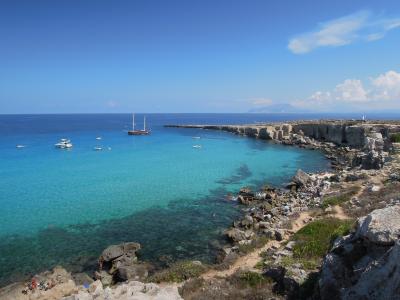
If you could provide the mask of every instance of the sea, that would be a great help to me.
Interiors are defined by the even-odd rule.
[[[242,212],[242,207],[230,199],[245,185],[256,189],[266,184],[282,188],[299,168],[309,172],[329,170],[329,163],[321,152],[280,145],[269,142],[218,131],[195,129],[165,128],[165,124],[246,124],[303,119],[319,119],[322,115],[273,114],[135,114],[136,128],[142,128],[144,115],[151,133],[147,136],[129,136],[127,132],[132,126],[132,114],[60,114],[56,115],[0,115],[0,286],[28,278],[36,273],[61,265],[73,272],[92,272],[101,251],[109,245],[132,241],[141,243],[140,259],[156,265],[165,265],[177,260],[190,259],[212,264],[219,247],[225,243],[223,232]],[[58,149],[53,145],[63,138],[71,139],[72,149]],[[331,118],[339,116],[327,115],[322,117]],[[15,147],[24,144],[24,149]],[[95,147],[103,148],[96,152]]]

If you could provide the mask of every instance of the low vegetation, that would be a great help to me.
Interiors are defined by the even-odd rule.
[[[391,142],[394,143],[400,143],[400,133],[394,133],[396,134],[392,134],[390,137]]]
[[[244,271],[238,275],[242,283],[243,283],[251,287],[259,287],[265,283],[266,281],[270,282],[270,280],[265,277],[261,274],[256,272],[246,271]]]
[[[318,268],[320,264],[320,260],[315,258],[310,258],[306,259],[302,258],[296,258],[288,256],[289,257],[284,257],[281,262],[281,265],[286,268],[292,266],[292,265],[297,263],[302,265],[303,268],[307,270],[314,270]]]
[[[260,236],[252,240],[251,243],[242,245],[239,245],[239,252],[242,254],[246,254],[253,251],[254,250],[263,247],[269,240],[268,238],[264,236]]]
[[[181,282],[191,278],[195,278],[199,276],[207,270],[207,267],[197,261],[181,261],[174,264],[167,269],[158,272],[149,277],[148,280],[150,282],[154,282],[158,283],[165,282]]]
[[[400,182],[394,182],[388,181],[381,189],[379,192],[374,192],[369,189],[365,189],[362,194],[358,198],[358,203],[355,208],[351,203],[347,203],[343,205],[345,213],[349,216],[355,218],[361,217],[366,215],[376,209],[380,209],[386,207],[388,202],[389,203],[394,199],[399,199],[400,191]]]
[[[275,299],[277,300],[284,299],[284,297],[273,292],[274,284],[271,280],[258,273],[249,271],[238,271],[227,277],[217,277],[210,281],[206,281],[200,278],[190,280],[185,282],[183,286],[179,290],[182,297],[186,300],[199,300],[222,299],[236,300],[249,299],[255,300],[260,299]]]
[[[340,205],[348,201],[359,192],[360,188],[359,186],[354,186],[349,189],[337,195],[324,198],[321,207],[324,209],[330,206]]]
[[[351,229],[354,222],[350,220],[341,220],[334,218],[326,218],[311,222],[294,234],[292,239],[296,242],[295,246],[293,248],[293,258],[302,261],[300,260],[320,259],[325,255],[332,245],[333,241],[338,237],[348,234]]]

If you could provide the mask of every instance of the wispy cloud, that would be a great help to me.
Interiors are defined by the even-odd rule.
[[[358,79],[346,79],[341,83],[337,84],[335,88],[330,91],[315,91],[308,99],[296,101],[291,103],[297,107],[312,108],[316,110],[331,110],[339,107],[343,109],[347,107],[361,107],[366,109],[374,107],[383,108],[400,107],[400,73],[392,70],[375,77],[372,77],[365,83]]]
[[[107,102],[106,105],[108,108],[115,108],[119,106],[119,103],[118,102],[114,100],[111,100]]]
[[[382,39],[386,34],[389,31],[400,27],[400,18],[389,18],[373,14],[369,11],[359,11],[359,12],[326,22],[320,23],[315,30],[298,35],[289,40],[288,48],[295,54],[302,54],[307,53],[319,47],[335,47],[347,45],[359,41],[370,42]]]

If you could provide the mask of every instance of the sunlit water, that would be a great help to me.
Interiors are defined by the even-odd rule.
[[[147,119],[152,131],[151,136],[128,136],[126,132],[130,125],[130,115],[76,115],[26,116],[0,116],[0,283],[4,284],[42,270],[61,264],[76,272],[92,268],[102,249],[111,244],[127,241],[136,241],[142,243],[141,259],[157,263],[164,261],[189,258],[212,262],[217,246],[223,241],[221,232],[240,214],[240,206],[225,199],[228,194],[237,192],[244,185],[258,187],[266,183],[280,186],[288,181],[299,167],[309,172],[328,168],[328,163],[320,152],[278,145],[263,141],[222,132],[191,129],[163,128],[163,124],[180,123],[252,123],[258,121],[270,121],[272,116],[264,115],[148,115]],[[55,149],[54,144],[63,137],[71,139],[75,146],[69,151]],[[142,115],[136,115],[137,125],[141,126]],[[104,151],[93,151],[94,146],[101,146]],[[17,144],[27,145],[22,149],[15,149]],[[201,144],[201,149],[192,147]]]

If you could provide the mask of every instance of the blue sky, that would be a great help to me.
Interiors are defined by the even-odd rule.
[[[166,112],[233,112],[320,111],[353,111],[400,110],[400,1],[282,1],[248,0],[156,1],[152,0],[112,1],[34,1],[2,0],[0,6],[0,113]]]

